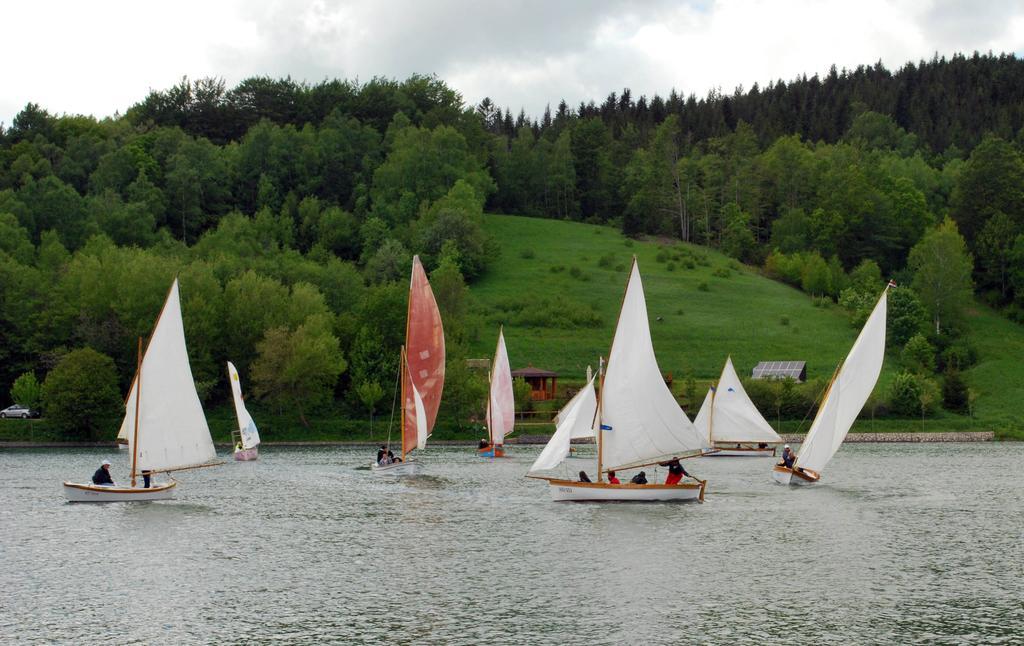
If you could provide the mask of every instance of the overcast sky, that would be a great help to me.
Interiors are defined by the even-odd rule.
[[[30,0],[7,4],[3,7],[4,34],[0,41],[0,121],[7,125],[27,102],[35,102],[54,113],[80,113],[103,117],[125,110],[153,89],[166,89],[184,77],[224,77],[229,87],[250,76],[290,77],[315,83],[326,78],[369,79],[377,74],[402,79],[414,73],[434,73],[458,90],[470,105],[489,95],[497,104],[539,116],[546,104],[566,99],[571,106],[629,87],[635,95],[668,94],[670,89],[703,95],[715,86],[729,93],[736,87],[826,72],[832,63],[841,68],[881,61],[892,70],[909,61],[957,52],[1024,53],[1024,1],[959,2],[955,0],[759,1],[749,0],[699,1],[539,0],[535,1],[377,0],[178,0],[174,2]]]

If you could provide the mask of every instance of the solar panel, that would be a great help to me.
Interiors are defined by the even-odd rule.
[[[757,379],[780,378],[791,378],[798,381],[802,381],[805,377],[805,368],[806,362],[802,361],[793,361],[763,361],[758,363],[752,371],[752,378]]]

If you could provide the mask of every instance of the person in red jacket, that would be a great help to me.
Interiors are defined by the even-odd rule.
[[[616,476],[615,471],[609,471],[608,474],[608,480],[609,484],[620,484],[619,480]]]

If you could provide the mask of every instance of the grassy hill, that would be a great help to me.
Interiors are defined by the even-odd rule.
[[[598,357],[608,353],[631,259],[636,254],[644,284],[654,345],[662,372],[673,372],[678,393],[682,376],[691,374],[698,380],[701,393],[718,374],[728,354],[743,376],[760,360],[806,360],[809,379],[827,379],[848,351],[858,333],[840,306],[821,304],[800,291],[760,275],[757,270],[708,249],[675,241],[634,242],[610,227],[514,216],[486,215],[485,227],[499,242],[503,255],[471,290],[471,310],[484,321],[480,337],[470,345],[474,356],[491,357],[498,326],[504,322],[507,345],[513,368],[531,365],[560,372],[560,382],[581,383],[588,363],[596,368]],[[1024,354],[1024,329],[979,305],[968,314],[972,336],[980,354],[980,363],[967,373],[972,388],[979,392],[974,419],[945,413],[925,423],[925,430],[997,430],[1004,438],[1020,432],[1014,427],[1024,414],[1024,372],[1019,363]],[[862,420],[854,430],[920,430],[916,420]],[[899,366],[888,357],[876,393],[886,388]]]

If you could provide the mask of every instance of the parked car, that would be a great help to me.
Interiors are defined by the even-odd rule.
[[[0,418],[18,418],[27,419],[31,417],[39,417],[40,413],[23,406],[15,404],[0,411]]]

